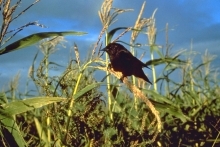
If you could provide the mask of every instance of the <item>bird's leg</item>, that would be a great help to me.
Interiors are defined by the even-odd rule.
[[[112,67],[111,63],[109,63],[107,69],[111,69]]]

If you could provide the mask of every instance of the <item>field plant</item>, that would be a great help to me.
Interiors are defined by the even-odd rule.
[[[30,67],[27,79],[35,85],[36,89],[29,89],[28,84],[26,93],[18,92],[18,88],[19,74],[14,77],[10,83],[9,89],[0,91],[0,146],[9,147],[22,146],[76,146],[74,147],[85,146],[91,147],[94,146],[156,146],[196,146],[220,146],[220,91],[218,75],[218,71],[210,66],[215,56],[209,55],[207,51],[201,58],[201,63],[195,64],[193,59],[195,56],[193,49],[189,50],[181,50],[175,53],[171,52],[172,45],[169,44],[168,36],[169,30],[169,25],[167,24],[164,32],[166,36],[164,45],[158,45],[156,41],[157,32],[155,15],[157,10],[154,11],[148,19],[143,16],[145,8],[145,2],[143,3],[136,21],[133,26],[120,26],[110,30],[111,26],[116,22],[119,15],[124,15],[133,10],[116,8],[112,6],[113,0],[104,0],[100,10],[98,12],[103,27],[92,50],[88,50],[88,56],[85,60],[81,60],[78,46],[75,42],[73,47],[69,50],[74,53],[75,57],[70,57],[67,66],[62,66],[55,61],[51,61],[52,54],[56,54],[57,48],[61,48],[65,44],[64,35],[83,35],[87,33],[76,31],[56,32],[48,32],[32,34],[8,45],[9,40],[26,27],[33,25],[45,27],[37,22],[30,22],[16,29],[8,30],[9,26],[21,15],[25,15],[26,11],[36,4],[39,0],[36,1],[20,13],[15,11],[22,1],[18,0],[14,5],[10,0],[2,0],[0,4],[3,12],[0,39],[1,46],[0,55],[8,53],[38,43],[39,50],[36,54]],[[103,53],[99,50],[109,43],[116,41],[130,46],[130,50],[134,56],[137,56],[138,48],[146,50],[150,50],[150,60],[145,63],[151,68],[153,83],[152,87],[140,79],[133,77],[124,78],[123,81],[118,80],[122,77],[121,72],[116,72],[110,68],[107,53],[103,60]],[[51,68],[55,66],[61,70],[60,74],[56,75],[52,74]],[[131,32],[130,42],[121,40],[121,37],[127,34]],[[102,71],[103,78],[99,82],[96,78],[95,73]],[[146,38],[146,42],[139,43],[138,38],[139,34]],[[161,68],[160,74],[157,74],[156,66]],[[173,76],[179,74],[178,81]],[[145,56],[144,52],[139,59],[141,59]],[[11,15],[15,12],[19,15]],[[120,34],[116,37],[116,32]],[[38,64],[37,59],[41,59]],[[2,46],[6,44],[6,48]]]

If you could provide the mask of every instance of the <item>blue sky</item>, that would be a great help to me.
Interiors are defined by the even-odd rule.
[[[181,49],[190,49],[191,40],[193,40],[193,48],[194,50],[203,54],[206,49],[212,54],[219,56],[220,54],[220,9],[219,11],[220,1],[212,1],[202,0],[198,1],[186,0],[171,0],[167,1],[155,0],[147,0],[143,17],[147,18],[151,16],[154,10],[157,8],[156,16],[156,26],[158,31],[157,36],[157,44],[164,46],[165,44],[165,34],[164,29],[166,24],[168,23],[170,28],[169,35],[169,42],[174,45],[171,51],[176,52]],[[25,13],[12,24],[8,30],[16,28],[29,22],[36,21],[48,27],[43,28],[32,26],[26,28],[16,36],[14,37],[13,41],[34,33],[50,31],[69,31],[67,30],[83,31],[88,33],[88,35],[78,37],[75,36],[67,37],[67,47],[72,46],[75,41],[80,49],[81,56],[86,56],[89,49],[91,49],[92,44],[96,43],[97,39],[102,27],[98,14],[103,0],[56,0],[50,1],[42,0]],[[21,75],[20,84],[22,85],[26,82],[28,69],[32,63],[33,58],[37,51],[37,45],[21,50],[0,56],[0,90],[7,90],[8,86],[8,83],[19,70]],[[112,7],[128,9],[134,9],[134,11],[121,14],[117,22],[110,27],[110,29],[118,27],[128,27],[133,26],[140,10],[143,0],[128,0],[124,1],[120,0],[115,0]],[[69,54],[69,48],[64,49],[60,49],[57,53],[53,55],[53,59],[59,60],[60,64],[67,65],[67,57]],[[17,12],[19,12],[35,1],[33,0],[23,1]],[[217,57],[213,65],[217,67],[220,62],[220,57]],[[129,43],[129,33],[122,38],[122,40]],[[146,39],[141,36],[139,42],[143,44]],[[145,61],[149,60],[147,54]]]

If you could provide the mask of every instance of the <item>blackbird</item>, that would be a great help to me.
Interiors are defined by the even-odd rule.
[[[141,78],[147,82],[151,84],[152,84],[148,78],[144,73],[142,69],[144,67],[148,68],[146,64],[143,63],[129,52],[124,46],[118,43],[110,43],[103,49],[102,50],[102,51],[106,51],[108,53],[111,63],[111,67],[116,71],[122,72],[123,75],[121,79],[122,79],[125,77],[133,75],[136,77]]]

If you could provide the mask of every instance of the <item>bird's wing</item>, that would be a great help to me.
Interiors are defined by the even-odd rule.
[[[146,65],[134,56],[128,51],[126,50],[122,50],[118,52],[118,56],[119,56],[124,60],[129,63],[129,62],[133,61],[131,62],[139,65],[141,65],[141,67],[147,67],[148,68]]]
[[[127,60],[131,60],[137,64],[141,65],[143,67],[147,67],[145,68],[152,69],[150,68],[144,63],[130,53],[130,52],[126,50],[122,50],[118,53],[122,55],[121,56],[125,58]]]
[[[133,59],[133,55],[129,52],[126,50],[119,50],[112,61],[113,66],[116,71],[120,71],[122,72],[124,76],[128,76],[132,75],[133,63],[132,64]]]
[[[128,60],[128,61],[132,60],[133,56],[134,57],[129,51],[125,50],[122,50],[118,51],[116,56],[124,59],[124,60]]]

